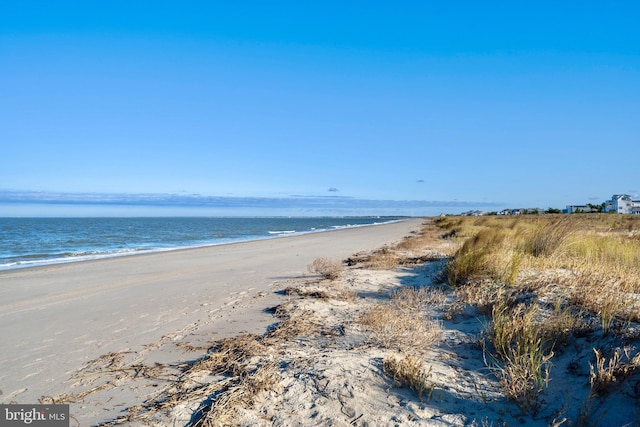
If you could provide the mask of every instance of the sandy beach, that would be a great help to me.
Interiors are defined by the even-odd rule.
[[[32,403],[74,393],[85,383],[73,375],[90,362],[110,354],[125,355],[129,363],[176,363],[190,356],[185,349],[204,344],[213,339],[234,336],[242,332],[261,333],[275,320],[266,309],[281,303],[283,296],[274,292],[274,285],[309,274],[306,267],[319,256],[340,260],[360,251],[370,250],[398,241],[419,227],[421,220],[416,219],[396,223],[227,245],[0,272],[0,333],[3,339],[0,367],[0,402]],[[103,401],[94,401],[90,396],[71,403],[71,412],[78,425],[91,425],[115,418],[122,409],[137,404],[144,394],[135,389],[119,389]]]
[[[507,364],[498,360],[488,336],[500,312],[486,310],[493,292],[504,292],[485,280],[452,287],[446,278],[459,254],[460,242],[446,237],[445,229],[431,219],[415,219],[402,222],[219,246],[0,272],[0,332],[3,338],[0,366],[0,403],[69,403],[72,426],[185,426],[189,427],[246,426],[525,426],[636,425],[640,362],[634,342],[640,334],[637,322],[619,322],[615,333],[603,334],[596,314],[581,309],[582,321],[563,315],[557,303],[550,304],[544,313],[562,335],[554,341],[545,383],[527,394],[513,395],[513,387],[530,384],[527,377],[506,378]],[[563,285],[567,271],[526,271],[518,277],[527,290],[538,279],[536,303],[550,300]],[[613,359],[597,357],[606,351]],[[515,290],[516,298],[528,294]]]

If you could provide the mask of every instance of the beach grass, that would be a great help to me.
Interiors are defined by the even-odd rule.
[[[442,237],[455,241],[459,248],[446,265],[446,278],[450,287],[457,293],[459,299],[476,307],[490,319],[486,331],[489,342],[486,347],[489,365],[500,381],[507,397],[519,403],[524,410],[534,412],[541,406],[538,396],[548,384],[556,343],[566,343],[569,336],[580,337],[598,328],[603,339],[612,336],[623,337],[627,326],[639,320],[640,302],[637,294],[640,289],[640,217],[599,214],[584,215],[531,215],[514,217],[469,217],[441,218],[436,221],[442,232]],[[611,391],[618,379],[636,373],[640,353],[627,346],[611,351],[611,356],[605,357],[600,350],[594,349],[595,360],[585,360],[590,369],[590,385],[595,395],[602,396]],[[628,339],[621,339],[614,342],[628,343]]]
[[[407,386],[417,394],[420,399],[424,397],[430,398],[434,389],[434,384],[430,381],[431,373],[431,368],[425,369],[424,364],[419,358],[412,355],[409,355],[401,358],[393,355],[383,360],[383,371],[393,379],[394,384],[400,387]]]

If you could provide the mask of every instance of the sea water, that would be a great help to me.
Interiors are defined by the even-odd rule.
[[[0,218],[0,270],[12,269],[51,264],[168,250],[215,245],[242,241],[274,238],[283,236],[324,231],[340,228],[363,226],[395,221],[402,217],[302,217],[298,218],[270,217],[245,218],[233,217],[185,217],[181,218]]]

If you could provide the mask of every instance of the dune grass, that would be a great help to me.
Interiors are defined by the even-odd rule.
[[[537,321],[538,307],[534,305],[528,307],[522,304],[510,308],[506,303],[498,303],[493,308],[491,325],[488,329],[489,338],[494,350],[490,355],[492,361],[491,366],[499,379],[507,397],[519,403],[525,409],[535,413],[538,402],[537,396],[546,386],[549,380],[550,361],[553,356],[553,342],[549,340],[543,325]]]
[[[640,217],[612,223],[611,215],[575,215],[567,216],[545,215],[540,217],[504,218],[489,217],[483,218],[457,218],[451,221],[459,231],[455,234],[470,237],[458,239],[461,245],[447,267],[447,280],[452,287],[463,286],[467,283],[486,279],[504,286],[513,286],[525,273],[550,273],[569,270],[573,273],[572,278],[574,283],[562,282],[565,287],[579,284],[582,289],[593,288],[600,294],[603,287],[623,291],[638,292],[640,288],[640,235],[636,232],[640,226]],[[445,230],[449,229],[447,217],[439,222]],[[540,286],[549,275],[538,274]],[[612,228],[615,224],[624,228]]]
[[[381,347],[402,352],[406,354],[414,353],[419,354],[439,339],[442,329],[440,325],[425,314],[424,306],[431,297],[425,292],[411,288],[393,294],[391,300],[387,303],[377,304],[370,308],[360,319],[360,323],[366,327],[371,335],[371,342]]]
[[[490,320],[486,329],[488,363],[500,381],[506,396],[519,403],[523,409],[535,412],[539,404],[538,396],[549,382],[549,369],[553,361],[555,344],[571,335],[580,336],[596,318],[603,338],[622,331],[629,322],[640,319],[640,302],[636,295],[640,289],[640,217],[589,214],[585,215],[555,215],[508,217],[469,217],[441,218],[436,221],[442,232],[442,237],[457,242],[458,250],[446,265],[445,279],[462,300],[479,308]],[[592,391],[601,396],[616,379],[636,372],[640,356],[615,352],[607,359],[596,349],[594,362],[589,362]]]
[[[383,361],[383,371],[393,379],[394,385],[402,387],[407,386],[417,394],[420,399],[424,397],[430,398],[434,389],[434,385],[430,382],[431,372],[431,368],[426,371],[422,361],[413,355],[409,355],[403,358],[395,356],[390,356]]]

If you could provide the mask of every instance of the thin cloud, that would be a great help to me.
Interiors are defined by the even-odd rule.
[[[406,209],[437,208],[495,207],[503,204],[489,201],[466,201],[454,200],[450,201],[426,200],[377,200],[335,196],[313,196],[259,197],[207,196],[195,195],[152,193],[129,194],[125,193],[80,193],[0,191],[0,203],[11,204],[91,205],[114,206],[147,206],[170,207],[204,207],[227,208],[316,208],[339,209],[377,209],[402,208]]]

